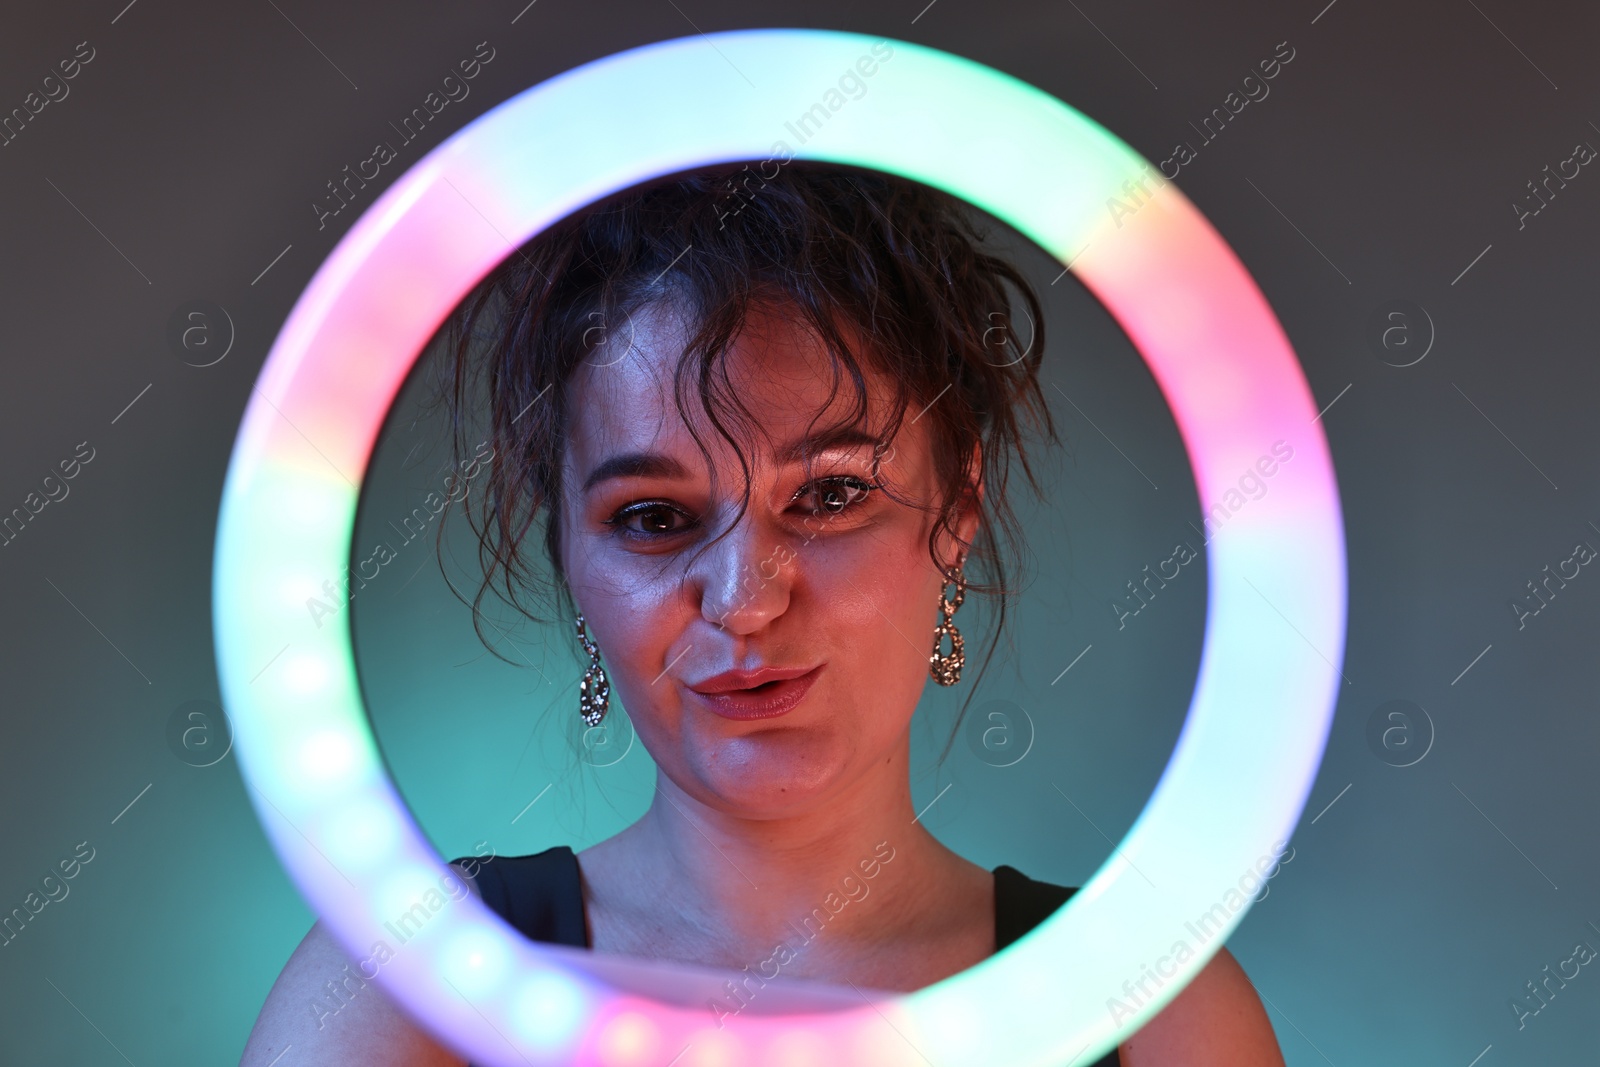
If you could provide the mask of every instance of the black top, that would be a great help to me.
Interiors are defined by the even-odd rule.
[[[526,856],[482,858],[466,857],[451,861],[476,871],[475,880],[485,904],[530,940],[590,949],[578,858],[569,846],[557,846]],[[995,924],[997,952],[1019,940],[1054,913],[1077,890],[1031,879],[1015,868],[1003,864],[995,869]],[[1122,1067],[1115,1047],[1102,1058],[1081,1067]]]

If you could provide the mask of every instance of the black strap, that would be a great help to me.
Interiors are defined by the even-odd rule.
[[[994,869],[995,883],[995,912],[997,952],[1015,943],[1047,919],[1077,891],[1076,887],[1064,887],[1032,879],[1013,867],[1002,865]],[[1103,1057],[1084,1067],[1121,1067],[1119,1050],[1115,1046]]]
[[[530,940],[586,948],[590,947],[583,904],[579,863],[571,847],[562,845],[526,856],[480,858],[467,856],[453,861],[471,872],[487,906]]]
[[[994,868],[995,888],[995,918],[997,951],[1005,948],[1019,940],[1047,919],[1075,893],[1076,889],[1034,880],[1008,864]]]

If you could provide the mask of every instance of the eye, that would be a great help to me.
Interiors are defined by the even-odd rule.
[[[642,501],[623,507],[603,522],[622,538],[638,542],[662,541],[695,528],[699,524],[684,511],[664,501]],[[803,486],[790,501],[812,515],[835,516],[861,504],[870,492],[881,487],[855,475],[837,475],[820,479]]]
[[[872,490],[880,487],[854,475],[842,475],[823,478],[804,487],[795,496],[796,502],[807,496],[814,498],[815,504],[809,510],[812,514],[837,515],[849,508],[862,502]]]
[[[662,501],[637,503],[621,509],[609,519],[604,520],[605,524],[614,528],[619,535],[638,540],[661,538],[682,532],[692,524],[684,512]],[[680,518],[686,520],[683,525],[674,526],[673,521]],[[630,525],[638,519],[640,526]]]

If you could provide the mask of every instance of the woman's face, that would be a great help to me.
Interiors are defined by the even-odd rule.
[[[813,476],[808,482],[800,457],[805,440],[845,420],[856,394],[847,376],[830,406],[830,359],[823,344],[779,313],[752,314],[749,328],[724,355],[728,378],[759,423],[756,440],[745,446],[751,467],[749,507],[736,521],[745,483],[736,452],[711,426],[690,386],[691,416],[714,457],[709,469],[673,399],[672,377],[685,342],[679,319],[659,306],[639,312],[612,350],[602,345],[569,384],[570,435],[563,470],[563,562],[574,598],[603,657],[614,690],[659,768],[683,791],[714,808],[753,817],[793,816],[817,806],[873,773],[907,773],[901,761],[912,713],[927,681],[943,582],[926,547],[933,515],[890,499],[872,484],[891,484],[902,499],[936,502],[928,423],[908,417],[874,469],[874,444],[892,396],[883,377],[868,371],[869,417],[854,436],[812,442]],[[764,668],[813,672],[803,679],[730,699],[701,694],[708,680],[727,672]],[[774,715],[769,698],[804,689],[798,703]],[[969,509],[957,527],[970,543],[977,519]]]

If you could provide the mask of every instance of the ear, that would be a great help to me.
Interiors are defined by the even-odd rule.
[[[967,464],[962,498],[954,505],[957,511],[957,516],[953,526],[964,543],[973,544],[978,530],[985,485],[982,477],[983,467],[981,442],[974,442]]]

